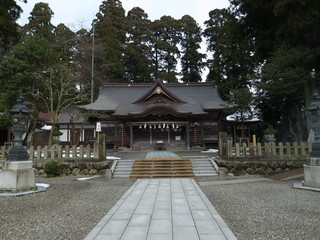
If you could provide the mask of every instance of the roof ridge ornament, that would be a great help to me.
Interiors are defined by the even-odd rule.
[[[186,103],[168,90],[164,83],[160,80],[156,80],[154,84],[151,88],[151,89],[146,92],[143,96],[134,102],[133,102],[134,104],[146,102],[149,99],[154,95],[158,95],[162,94],[163,95],[169,99],[174,102],[182,103]]]

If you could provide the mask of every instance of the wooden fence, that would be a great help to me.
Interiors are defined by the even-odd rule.
[[[85,146],[79,145],[81,146],[67,146],[63,147],[59,145],[60,146],[54,146],[50,147],[46,146],[42,147],[41,146],[35,147],[31,146],[26,148],[26,149],[29,154],[29,160],[45,160],[49,159],[62,160],[72,160],[95,159],[101,159],[101,154],[99,154],[99,147],[97,146],[92,147],[89,145]],[[0,146],[0,160],[5,160],[8,153],[10,147],[6,146]]]
[[[246,143],[241,144],[237,143],[233,146],[231,140],[226,143],[224,154],[221,156],[232,157],[243,158],[252,156],[261,157],[271,156],[276,157],[280,159],[285,159],[304,158],[308,156],[312,150],[312,143],[307,143],[303,142],[297,143],[298,142],[288,143],[290,142],[284,143],[281,142],[277,143],[257,143],[255,147],[251,142],[249,145]]]

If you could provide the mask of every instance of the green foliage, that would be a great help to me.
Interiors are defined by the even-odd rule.
[[[41,36],[31,36],[26,38],[12,50],[11,55],[4,59],[0,64],[0,83],[2,87],[0,90],[1,102],[2,106],[6,107],[10,107],[14,101],[21,90],[30,102],[31,101],[35,104],[34,94],[44,91],[38,81],[50,67],[58,62],[60,58],[58,53],[49,42]],[[40,107],[43,105],[39,103],[39,110],[44,110]]]
[[[185,15],[180,20],[182,36],[181,40],[182,54],[181,60],[182,70],[182,81],[187,82],[201,82],[202,78],[201,77],[202,70],[204,66],[203,59],[207,56],[199,52],[201,41],[202,43],[201,33],[201,29],[195,20],[189,15]]]
[[[251,84],[250,82],[253,72],[254,66],[252,56],[252,48],[250,40],[245,34],[245,30],[242,26],[240,21],[228,10],[224,9],[215,9],[209,13],[210,19],[205,22],[206,28],[203,35],[207,38],[208,48],[213,54],[213,58],[208,60],[209,64],[209,74],[206,80],[215,81],[219,89],[222,98],[226,99],[229,92],[235,89],[241,89]]]
[[[24,28],[25,32],[26,31],[27,35],[41,35],[49,40],[54,39],[53,36],[54,28],[55,28],[51,22],[52,17],[54,14],[52,10],[50,8],[48,3],[38,2],[40,3],[36,3],[33,9],[30,14],[29,21],[29,22]]]
[[[61,166],[59,162],[55,160],[51,160],[47,162],[44,165],[44,171],[47,175],[47,177],[55,177],[60,175],[61,173]]]
[[[126,80],[129,82],[149,82],[152,80],[151,76],[155,70],[152,64],[152,49],[150,45],[151,33],[149,29],[150,27],[151,21],[147,19],[148,15],[140,8],[136,7],[129,11],[127,16],[128,24],[127,32],[128,36],[127,39],[127,43],[124,52],[124,61],[126,72]]]
[[[117,0],[106,0],[108,1],[103,1],[97,14],[97,18],[95,21],[95,29],[96,39],[97,43],[102,46],[105,54],[101,58],[97,59],[97,71],[101,71],[105,77],[108,82],[123,82],[125,75],[125,68],[123,64],[123,54],[124,46],[126,38],[126,30],[127,22],[125,16],[125,10],[123,9],[121,1]]]
[[[10,125],[10,119],[7,113],[0,113],[0,127],[6,127]]]
[[[176,82],[177,80],[176,75],[178,74],[176,70],[177,62],[177,57],[180,57],[180,51],[177,45],[181,42],[180,22],[170,16],[163,16],[159,20],[155,20],[152,24],[151,28],[153,35],[154,59],[156,70],[156,78],[170,82]]]
[[[0,58],[1,60],[3,54],[7,53],[10,47],[11,46],[17,42],[19,36],[18,31],[18,26],[16,23],[17,19],[19,18],[22,11],[22,10],[20,6],[16,4],[16,1],[12,0],[2,0],[0,3]],[[22,1],[25,2],[27,1]]]
[[[318,79],[320,68],[319,39],[320,41],[320,2],[316,0],[305,1],[295,0],[273,0],[269,1],[259,0],[230,0],[231,5],[230,9],[232,13],[238,20],[247,37],[251,40],[253,48],[252,53],[257,75],[256,87],[259,95],[258,104],[264,120],[271,124],[282,123],[283,132],[288,136],[289,131],[296,141],[301,141],[308,129],[303,129],[305,120],[303,118],[302,109],[309,106],[311,101],[315,84]]]

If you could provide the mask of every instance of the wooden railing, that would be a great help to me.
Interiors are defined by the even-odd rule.
[[[231,141],[226,142],[226,157],[232,157],[243,158],[253,156],[261,157],[266,156],[273,156],[277,157],[281,159],[290,159],[299,158],[303,157],[304,158],[308,156],[312,150],[312,143],[307,143],[303,142],[297,143],[298,142],[288,143],[290,142],[284,143],[281,142],[277,143],[257,143],[255,147],[251,142],[249,145],[246,143],[241,144],[237,143],[233,146]]]
[[[99,154],[98,147],[92,147],[89,145],[85,146],[79,145],[81,146],[67,146],[63,147],[61,145],[57,146],[47,147],[49,146],[39,147],[41,146],[35,147],[31,146],[26,148],[26,149],[29,154],[29,160],[45,160],[49,159],[64,160],[73,160],[94,159],[98,159]],[[0,146],[0,160],[5,160],[6,157],[9,151],[10,147],[6,146]]]

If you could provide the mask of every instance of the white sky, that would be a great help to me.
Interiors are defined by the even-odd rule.
[[[191,16],[201,25],[209,18],[208,13],[215,8],[226,8],[230,5],[228,0],[121,0],[126,13],[134,7],[141,7],[148,15],[150,20],[160,19],[163,15],[168,15],[178,19],[187,14]],[[23,25],[28,22],[28,18],[35,4],[39,2],[44,2],[49,3],[49,6],[54,13],[52,21],[53,25],[58,25],[59,23],[63,23],[68,26],[71,30],[76,31],[83,27],[89,29],[93,18],[95,18],[95,15],[99,10],[102,0],[45,0],[41,1],[37,0],[28,0],[28,3],[26,4],[17,0],[18,5],[20,5],[24,12],[22,14],[18,22],[19,24]]]

